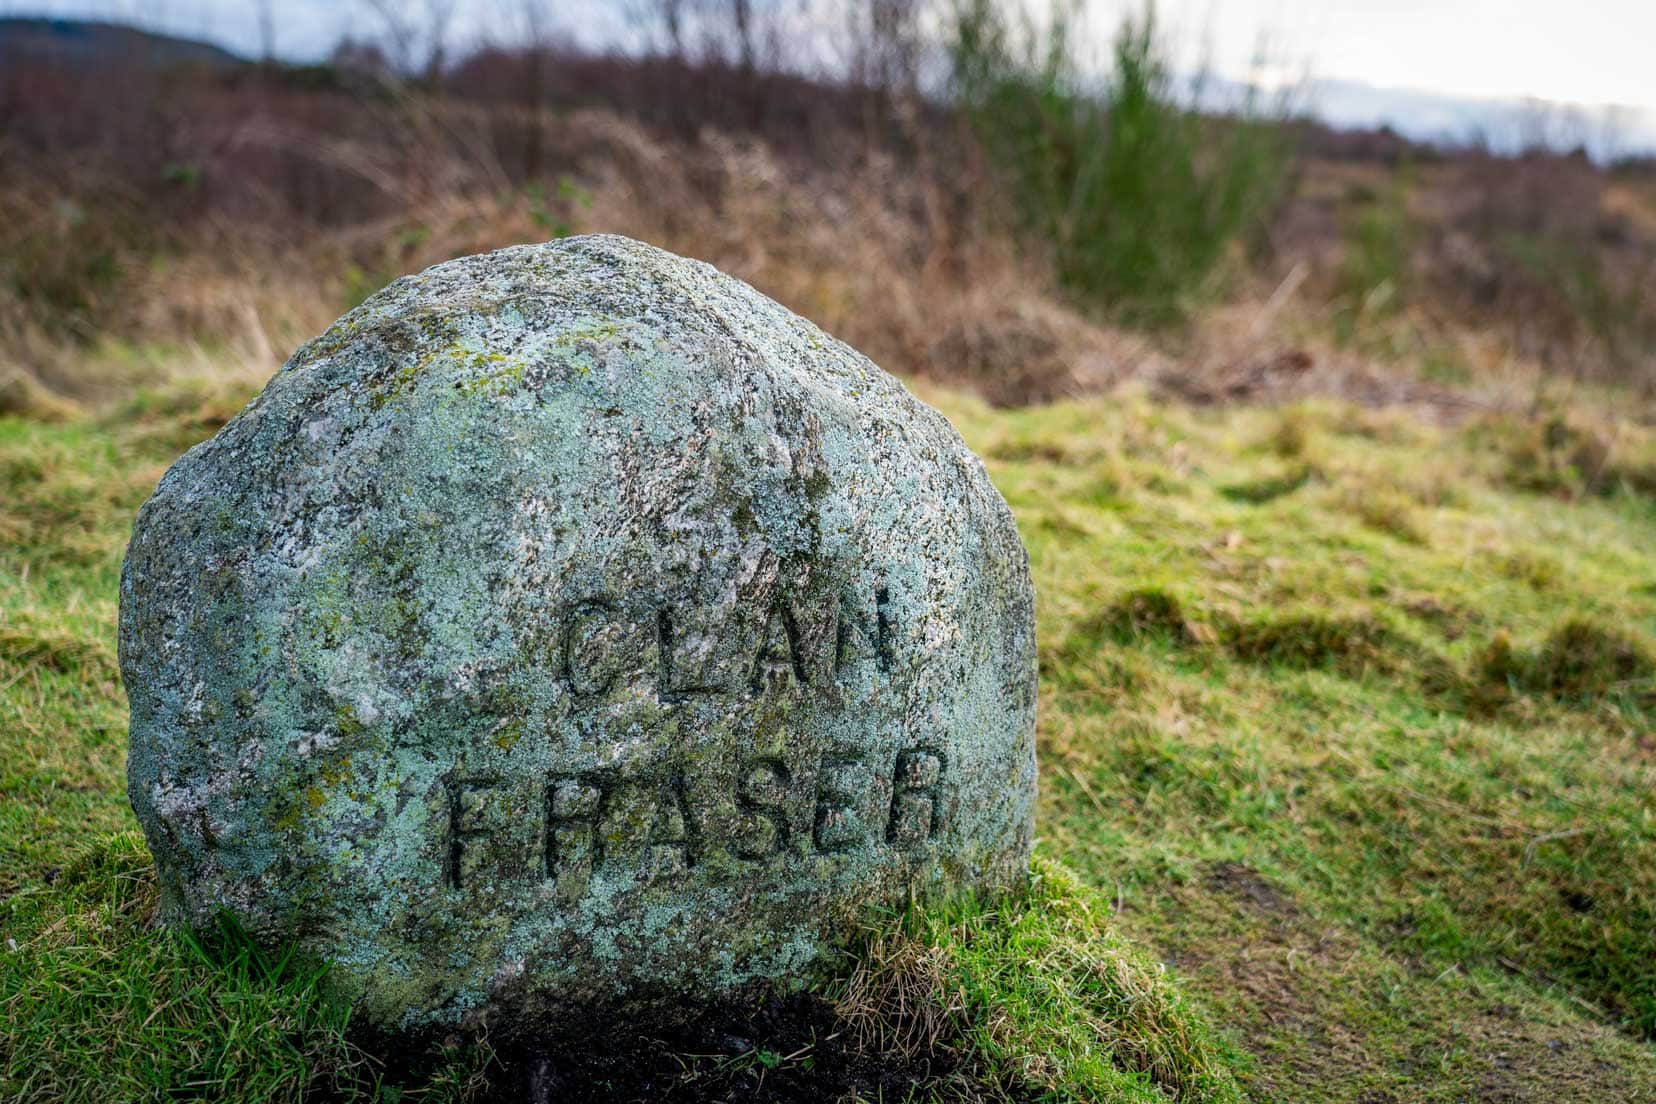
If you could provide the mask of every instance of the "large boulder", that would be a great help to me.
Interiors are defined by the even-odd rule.
[[[157,861],[167,919],[203,927],[226,909],[251,931],[319,954],[368,1020],[392,1030],[690,1006],[757,985],[795,985],[859,910],[930,893],[1008,888],[1024,875],[1033,835],[1035,655],[1031,582],[1012,515],[949,423],[853,349],[714,268],[619,237],[599,235],[463,258],[395,282],[302,348],[239,416],[172,466],[138,517],[122,575],[120,657],[131,706],[130,797]]]

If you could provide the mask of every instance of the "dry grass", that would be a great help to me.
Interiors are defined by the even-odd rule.
[[[959,199],[940,192],[940,176],[874,153],[854,172],[804,170],[759,142],[710,132],[693,142],[664,138],[613,114],[583,110],[559,119],[554,151],[563,185],[546,192],[487,188],[487,172],[385,217],[346,229],[295,233],[289,241],[209,223],[159,258],[117,241],[103,246],[113,259],[98,302],[82,304],[90,329],[80,335],[53,332],[35,321],[28,304],[0,296],[0,337],[10,406],[70,398],[103,403],[179,375],[255,381],[349,305],[387,281],[444,259],[568,232],[617,231],[709,262],[755,285],[898,372],[980,380],[988,397],[1002,402],[1055,398],[1106,383],[1109,335],[1053,300],[1036,258],[1019,259],[1001,233],[935,212]]]
[[[183,374],[253,383],[350,305],[397,276],[455,256],[570,232],[617,231],[708,261],[762,289],[897,372],[969,386],[997,405],[1048,401],[1134,383],[1201,404],[1286,403],[1320,395],[1451,424],[1490,410],[1530,410],[1549,397],[1575,407],[1597,395],[1513,333],[1453,299],[1423,300],[1348,327],[1335,277],[1346,249],[1339,219],[1306,218],[1303,208],[1361,202],[1324,193],[1323,177],[1347,178],[1346,191],[1385,187],[1385,169],[1308,161],[1266,258],[1231,260],[1228,297],[1197,314],[1184,329],[1147,336],[1110,323],[1108,304],[1079,302],[1057,289],[1046,250],[1015,231],[988,167],[943,140],[900,152],[839,136],[834,161],[801,156],[754,134],[706,127],[693,136],[662,133],[614,111],[590,109],[516,117],[505,107],[417,102],[353,108],[395,137],[380,147],[361,134],[339,139],[303,130],[305,121],[220,123],[228,146],[327,172],[375,198],[350,220],[282,220],[273,208],[245,218],[211,207],[191,218],[188,196],[145,195],[89,163],[68,174],[59,161],[18,159],[0,178],[0,410],[45,410],[64,399],[101,406]],[[506,124],[538,127],[542,175],[528,180],[507,170],[499,150],[457,139]],[[1648,416],[1653,398],[1618,395],[1623,415]],[[1470,217],[1434,201],[1419,203],[1421,219]],[[248,166],[207,159],[200,172],[215,180]],[[1625,187],[1614,193],[1622,207],[1644,201]],[[1427,199],[1459,179],[1439,173]]]
[[[958,1043],[968,1022],[967,1008],[954,976],[954,964],[944,947],[926,943],[893,928],[872,928],[858,941],[854,967],[836,990],[835,1005],[859,1049],[868,1053],[895,1055],[907,1060],[940,1054]]]

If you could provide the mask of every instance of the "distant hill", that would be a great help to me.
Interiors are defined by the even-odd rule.
[[[127,25],[81,20],[33,17],[0,17],[0,64],[22,60],[51,61],[80,65],[93,65],[118,61],[164,67],[184,65],[223,67],[243,65],[245,60],[213,44],[141,30]]]
[[[1482,97],[1374,85],[1359,81],[1317,77],[1287,88],[1263,88],[1238,80],[1207,75],[1192,83],[1202,106],[1212,110],[1229,111],[1250,100],[1269,104],[1282,100],[1334,130],[1365,133],[1387,130],[1413,143],[1442,148],[1477,146],[1505,155],[1536,147],[1563,153],[1582,148],[1600,163],[1656,153],[1656,111],[1623,106],[1578,104],[1508,97]]]

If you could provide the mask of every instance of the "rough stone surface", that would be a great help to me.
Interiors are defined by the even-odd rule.
[[[200,926],[226,908],[256,932],[296,939],[328,960],[368,1021],[398,1030],[713,999],[754,984],[794,984],[859,908],[920,892],[1009,886],[1024,874],[1032,837],[1035,688],[1033,602],[1025,555],[1008,509],[953,428],[865,358],[750,288],[707,267],[619,237],[588,237],[464,258],[395,282],[300,350],[238,418],[174,464],[138,517],[122,576],[120,658],[131,703],[130,797],[158,863],[167,918]]]

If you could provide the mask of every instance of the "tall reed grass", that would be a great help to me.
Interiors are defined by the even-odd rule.
[[[1015,16],[995,0],[961,0],[950,28],[949,44],[956,100],[1011,185],[1027,231],[1051,250],[1059,281],[1127,321],[1157,325],[1181,320],[1213,293],[1228,256],[1262,229],[1286,180],[1285,120],[1266,112],[1251,95],[1231,115],[1204,117],[1178,88],[1153,6],[1125,19],[1115,35],[1107,72],[1089,70],[1074,3],[1052,0],[1041,28],[1027,11]]]

